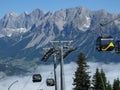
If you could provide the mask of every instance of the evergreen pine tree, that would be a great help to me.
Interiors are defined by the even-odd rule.
[[[103,87],[100,74],[99,69],[97,67],[95,74],[94,73],[92,82],[93,86],[93,90],[103,90]]]
[[[78,55],[77,65],[78,65],[77,69],[75,73],[75,76],[73,85],[75,86],[74,90],[89,90],[90,88],[90,79],[89,72],[87,70],[89,67],[86,62],[86,59],[84,54],[82,53],[80,53],[79,57]]]
[[[103,90],[106,90],[107,80],[106,76],[103,70],[104,69],[101,69],[100,76],[103,88]]]
[[[98,68],[97,67],[96,72],[93,76],[92,85],[93,83],[93,89],[96,90],[106,90],[107,86],[107,81],[106,76],[102,68],[100,72]]]
[[[106,90],[112,90],[112,87],[109,81],[108,81],[106,85]]]
[[[118,78],[114,80],[113,85],[113,90],[120,90],[120,82],[119,78]]]

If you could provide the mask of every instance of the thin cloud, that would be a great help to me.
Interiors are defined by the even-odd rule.
[[[54,86],[50,87],[49,85],[49,88],[46,84],[46,79],[49,78],[53,78],[54,74],[53,73],[53,65],[41,65],[36,71],[36,73],[40,73],[42,76],[42,82],[38,83],[33,83],[32,81],[32,77],[33,73],[28,75],[29,76],[16,76],[6,77],[4,73],[0,72],[0,77],[3,76],[5,76],[5,77],[0,80],[0,90],[8,90],[8,88],[14,81],[18,80],[19,81],[15,83],[11,88],[11,90],[37,90],[41,89],[46,90],[54,90],[55,87]],[[108,79],[112,83],[114,79],[115,78],[119,77],[120,79],[120,63],[116,64],[114,63],[106,64],[100,63],[88,62],[88,63],[90,67],[89,71],[91,72],[90,75],[93,75],[95,72],[96,68],[103,68],[105,72]],[[74,71],[75,72],[77,66],[76,63],[72,62],[68,64],[65,64],[64,68],[65,72],[64,71],[65,75],[65,85],[66,90],[73,90],[71,89],[75,86],[71,85],[73,84]],[[60,66],[58,66],[57,69],[57,78],[61,78],[60,77]],[[61,84],[60,83],[60,79],[57,80],[58,84],[59,84]],[[59,86],[60,89],[60,85]]]

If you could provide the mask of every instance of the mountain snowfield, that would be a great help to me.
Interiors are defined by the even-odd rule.
[[[120,62],[119,57],[120,59],[120,54],[116,54],[114,51],[110,52],[98,52],[96,49],[96,40],[99,35],[100,35],[100,31],[99,24],[102,23],[106,23],[120,16],[120,14],[111,14],[104,10],[92,11],[86,8],[82,7],[78,7],[74,8],[70,8],[53,12],[46,12],[39,9],[34,9],[31,13],[23,12],[23,13],[19,15],[14,13],[15,12],[11,12],[7,14],[2,18],[0,20],[0,67],[2,67],[2,69],[0,69],[0,71],[3,71],[7,68],[2,65],[6,65],[6,61],[8,66],[17,67],[21,70],[24,67],[31,66],[29,64],[26,66],[25,63],[28,62],[40,64],[37,62],[42,58],[43,54],[43,47],[47,47],[51,44],[49,42],[52,40],[73,40],[73,42],[71,46],[76,47],[77,47],[77,50],[73,52],[67,57],[66,58],[65,63],[71,62],[72,61],[76,61],[77,57],[78,56],[80,52],[84,52],[87,56],[87,60],[91,61],[104,62],[108,63],[111,62]],[[120,19],[118,19],[105,26],[103,29],[103,35],[112,36],[115,40],[119,40],[120,38]],[[19,62],[23,60],[23,63]],[[13,70],[12,68],[10,71]]]
[[[47,33],[50,37],[52,34],[54,37],[54,38],[50,38],[50,40],[55,38],[56,37],[54,35],[59,34],[59,32],[62,32],[65,28],[67,24],[68,26],[72,24],[75,29],[79,29],[81,31],[86,31],[90,27],[91,21],[89,10],[86,9],[82,7],[77,7],[72,9],[62,10],[55,12],[54,13],[41,11],[42,10],[38,9],[35,10],[29,14],[28,14],[25,12],[20,15],[18,15],[12,12],[5,15],[0,21],[0,31],[1,37],[5,37],[6,36],[11,37],[15,34],[23,34],[31,31],[34,29],[36,33],[37,31],[39,32],[38,37],[35,38],[37,38],[40,37],[40,39],[38,40],[35,39],[35,42],[34,39],[33,41],[34,35],[32,39],[34,44],[34,45],[27,46],[27,48],[33,47],[37,44],[39,44],[36,42],[40,42],[42,38],[43,38],[44,38]],[[45,36],[43,37],[41,35],[41,34]],[[31,44],[31,42],[27,44]],[[47,41],[46,45],[48,43]],[[34,32],[30,32],[32,33]]]
[[[11,37],[16,34],[17,35],[18,33],[18,35],[22,33],[26,33],[28,30],[25,28],[19,28],[15,29],[11,28],[3,28],[0,33],[0,38],[5,37],[6,36]]]

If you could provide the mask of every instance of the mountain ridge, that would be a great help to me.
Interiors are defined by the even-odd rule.
[[[23,12],[22,14],[18,15],[12,13],[8,14],[5,15],[0,21],[0,61],[10,58],[12,58],[11,61],[19,58],[24,58],[29,61],[34,59],[37,58],[41,59],[43,51],[42,48],[47,46],[49,45],[49,41],[54,40],[73,40],[72,46],[77,47],[78,47],[78,49],[72,53],[66,58],[65,62],[68,62],[76,60],[77,56],[80,52],[82,52],[86,53],[88,59],[92,61],[92,59],[95,59],[96,61],[100,61],[104,62],[104,59],[107,59],[107,61],[112,62],[119,62],[120,55],[112,52],[98,52],[95,45],[97,37],[100,35],[100,31],[99,24],[102,23],[106,23],[114,19],[115,18],[120,16],[120,14],[113,14],[109,13],[104,10],[92,11],[83,7],[75,7],[77,8],[73,8],[62,10],[57,11],[53,13],[51,12],[45,12],[39,9],[36,9],[30,13]],[[104,35],[111,35],[115,39],[120,39],[120,21],[119,19],[107,25],[103,28],[103,31]],[[35,61],[38,62],[38,59]],[[114,34],[117,33],[117,35]]]

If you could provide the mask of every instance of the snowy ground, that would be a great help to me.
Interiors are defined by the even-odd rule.
[[[48,90],[54,90],[54,86],[50,87],[46,86],[46,79],[49,78],[53,77],[54,76],[50,73],[52,72],[53,74],[53,65],[43,65],[41,66],[40,66],[36,72],[36,73],[40,73],[41,74],[43,79],[42,78],[42,82],[38,83],[33,83],[32,80],[32,75],[26,76],[22,77],[24,76],[20,76],[4,77],[4,78],[0,80],[0,90],[8,90],[8,88],[14,81],[18,80],[18,82],[17,82],[12,86],[11,86],[10,90],[41,90],[39,89]],[[114,78],[115,78],[119,77],[120,79],[120,63],[116,64],[111,63],[111,64],[94,63],[91,62],[87,63],[91,66],[90,67],[89,71],[92,72],[89,74],[93,75],[93,72],[94,74],[97,67],[99,68],[103,68],[105,72],[107,77],[110,81],[112,83]],[[76,69],[77,65],[75,63],[71,62],[70,64],[66,64],[64,68],[65,70],[65,80],[66,90],[72,90],[73,86],[72,86],[74,74],[74,72]],[[60,73],[59,72],[60,68],[58,65],[57,70],[57,77],[59,78],[60,77]],[[3,73],[0,73],[0,78],[2,77]],[[58,79],[58,83],[60,80]],[[60,85],[59,86],[60,88]]]

